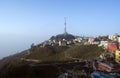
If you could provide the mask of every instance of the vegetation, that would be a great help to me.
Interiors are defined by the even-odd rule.
[[[98,47],[97,45],[78,45],[80,46],[76,46],[72,48],[70,48],[69,51],[68,49],[66,53],[67,53],[69,57],[77,58],[82,59],[92,59],[98,57],[103,51],[104,53],[104,51],[102,47]]]
[[[57,75],[59,71],[57,67],[52,65],[50,66],[43,66],[34,68],[30,66],[31,62],[27,62],[23,60],[21,60],[21,58],[30,59],[42,60],[41,61],[41,63],[46,62],[53,62],[60,61],[58,62],[64,61],[68,61],[72,60],[72,58],[87,59],[91,59],[99,56],[104,50],[100,47],[99,47],[96,45],[78,45],[80,46],[67,47],[65,46],[61,47],[57,46],[55,47],[56,46],[41,47],[35,46],[37,47],[32,47],[32,48],[23,52],[10,56],[5,58],[0,61],[0,78],[49,78],[47,77],[52,78],[56,78],[56,74]],[[26,53],[29,51],[30,51],[30,54]],[[70,56],[71,58],[69,58]]]
[[[101,48],[103,47],[99,47],[96,45],[80,45],[78,46],[74,46],[70,48],[71,47],[64,47],[66,46],[61,47],[57,46],[59,47],[53,47],[51,46],[43,48],[37,47],[33,49],[35,50],[32,50],[31,54],[27,56],[27,58],[38,59],[44,61],[68,61],[73,59],[71,58],[86,59],[91,59],[97,57],[103,52],[105,51]]]
[[[53,61],[62,61],[64,58],[64,51],[66,51],[69,47],[64,46],[58,47],[59,46],[55,47],[56,46],[52,47],[54,46],[50,46],[46,47],[36,47],[33,49],[32,49],[30,54],[26,56],[26,58],[31,59],[35,59],[40,60],[44,62],[45,60],[46,62]]]

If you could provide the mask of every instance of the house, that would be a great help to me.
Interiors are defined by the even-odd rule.
[[[64,40],[59,41],[59,46],[67,46],[67,40],[63,39]]]
[[[108,43],[108,41],[100,41],[100,44],[97,46],[101,46],[105,49],[107,49]]]
[[[113,34],[115,35],[109,35],[109,37],[108,38],[113,41],[118,41],[118,39],[119,35],[117,34]]]
[[[118,41],[120,44],[120,37],[118,37]]]
[[[106,36],[100,36],[97,38],[101,41],[107,41],[108,39],[108,35]]]
[[[120,50],[116,50],[115,55],[115,61],[120,64]]]
[[[91,44],[99,44],[100,43],[98,39],[96,38],[91,37],[88,39],[88,43]]]
[[[118,63],[114,62],[98,62],[98,70],[101,71],[111,72],[115,72],[120,71],[120,67]]]
[[[120,47],[120,37],[118,37],[119,49]]]
[[[88,41],[91,45],[95,40],[95,38],[91,37],[88,39]]]
[[[115,52],[118,48],[119,50],[119,46],[118,42],[114,41],[110,42],[108,42],[108,45],[107,50],[111,52]]]
[[[73,41],[74,43],[78,43],[82,42],[82,38],[80,37],[76,37]]]

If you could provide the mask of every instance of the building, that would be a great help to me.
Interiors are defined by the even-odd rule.
[[[98,62],[98,70],[101,71],[105,71],[110,72],[114,69],[112,67],[107,64],[102,62]]]
[[[82,42],[82,38],[80,37],[76,37],[73,41],[74,43],[78,43]]]
[[[120,44],[120,37],[118,37],[118,41]]]
[[[101,41],[108,41],[108,35],[106,36],[100,36],[97,38]]]
[[[118,41],[118,38],[116,38],[120,35],[116,34],[113,34],[115,35],[109,35],[108,39],[109,37],[109,39],[114,41]]]
[[[118,48],[119,50],[119,46],[118,42],[108,42],[108,45],[107,50],[111,52],[115,52]]]
[[[115,55],[115,61],[118,63],[120,63],[120,50],[116,50]]]
[[[91,44],[97,44],[97,45],[101,42],[96,38],[91,37],[91,38],[88,39],[88,43]]]
[[[67,40],[63,39],[64,40],[59,41],[59,46],[67,46]]]
[[[118,37],[119,49],[120,47],[120,37]]]
[[[88,41],[91,45],[95,40],[95,38],[92,37],[88,39]]]
[[[118,64],[114,62],[98,62],[98,70],[101,71],[111,72],[115,72],[120,71],[120,67],[119,64]]]
[[[101,46],[105,49],[107,49],[108,43],[108,41],[100,41],[99,47],[100,46]]]

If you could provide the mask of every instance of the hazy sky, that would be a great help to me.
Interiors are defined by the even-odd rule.
[[[72,34],[77,35],[84,35],[89,36],[104,35],[118,33],[120,33],[120,0],[0,0],[0,48],[0,58],[16,53],[26,49],[29,48],[32,43],[33,43],[37,44],[43,41],[48,39],[53,35],[63,33],[64,25],[64,17],[67,17],[67,31]]]

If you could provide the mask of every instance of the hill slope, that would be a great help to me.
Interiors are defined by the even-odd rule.
[[[47,47],[35,47],[29,50],[27,50],[21,53],[13,55],[14,56],[10,56],[5,58],[0,61],[0,78],[49,78],[47,77],[52,78],[56,78],[56,74],[57,75],[59,71],[57,67],[55,66],[47,66],[47,67],[45,66],[33,68],[30,67],[30,64],[34,62],[27,62],[23,60],[21,60],[21,58],[30,59],[42,60],[41,61],[41,63],[46,62],[50,62],[65,61],[73,60],[71,59],[73,58],[86,59],[97,57],[100,55],[103,50],[102,48],[98,47],[96,46],[98,45],[79,45],[81,46],[65,47],[51,47],[53,46]],[[29,51],[30,51],[30,54],[26,53]],[[71,57],[72,57],[72,58],[68,58]]]
[[[78,46],[73,47],[66,51],[66,53],[68,56],[69,57],[77,58],[82,59],[92,59],[98,57],[99,57],[99,55],[103,52],[105,51],[100,47],[99,47],[96,45],[80,45]]]

